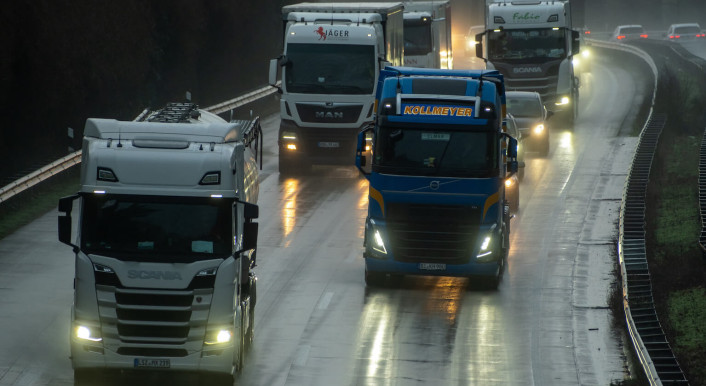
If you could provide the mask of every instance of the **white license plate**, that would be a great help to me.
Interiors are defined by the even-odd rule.
[[[318,142],[318,146],[324,148],[336,148],[340,147],[340,146],[339,142]]]
[[[446,264],[434,263],[420,263],[419,265],[419,269],[423,270],[436,271],[442,271],[446,270]]]
[[[134,358],[134,368],[170,368],[170,359],[166,359],[144,358]]]

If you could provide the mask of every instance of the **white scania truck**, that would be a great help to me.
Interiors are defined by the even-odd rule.
[[[307,170],[311,164],[353,164],[357,132],[373,120],[375,92],[379,70],[388,64],[403,65],[403,3],[302,3],[283,7],[284,39],[283,54],[270,62],[269,84],[276,85],[278,69],[282,67],[280,108],[281,120],[278,138],[279,152],[279,170],[281,175],[295,174]]]
[[[579,33],[572,30],[572,22],[569,1],[551,1],[521,0],[489,3],[487,11],[486,31],[475,39],[480,43],[486,35],[485,53],[482,44],[476,44],[477,56],[487,60],[487,68],[499,70],[504,76],[506,88],[510,91],[536,91],[541,95],[547,109],[559,113],[571,127],[578,114],[579,81],[574,72],[572,56],[579,54]]]
[[[59,240],[73,247],[75,258],[74,300],[71,310],[71,358],[77,383],[88,382],[92,373],[113,369],[125,370],[192,371],[203,373],[231,385],[234,374],[242,368],[245,351],[252,339],[257,279],[253,273],[257,240],[258,190],[257,147],[261,142],[260,118],[228,122],[189,103],[174,103],[156,111],[147,111],[134,121],[89,118],[85,125],[82,155],[80,190],[76,195],[62,198],[59,203]],[[71,221],[74,203],[77,207],[77,221]]]
[[[449,69],[453,68],[452,36],[451,31],[451,13],[449,0],[439,1],[410,1],[404,3],[404,66],[415,67]]]

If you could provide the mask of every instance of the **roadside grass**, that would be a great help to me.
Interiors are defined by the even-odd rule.
[[[49,180],[27,190],[5,202],[0,203],[0,240],[11,234],[57,207],[59,198],[73,194],[77,192],[79,187],[78,178],[78,167],[74,167],[72,170],[65,172],[53,177]]]

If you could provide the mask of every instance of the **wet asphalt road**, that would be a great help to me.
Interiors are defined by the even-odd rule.
[[[264,119],[266,145],[260,192],[258,291],[254,344],[246,359],[246,367],[235,383],[239,385],[543,385],[604,385],[623,377],[625,362],[620,341],[611,325],[607,301],[614,265],[621,192],[637,139],[617,136],[622,126],[631,123],[636,98],[644,97],[644,80],[634,79],[629,71],[595,57],[591,70],[582,80],[580,116],[573,131],[553,126],[549,157],[528,153],[525,178],[521,185],[520,213],[512,220],[511,248],[507,272],[497,291],[483,291],[469,288],[467,280],[458,278],[406,277],[381,288],[367,289],[363,280],[362,237],[367,205],[367,183],[353,167],[316,167],[309,176],[281,179],[277,171],[276,134],[279,118],[272,115]],[[56,240],[56,212],[52,212],[0,242],[0,385],[71,385],[73,377],[68,354],[69,309],[72,299],[73,257],[70,249]],[[116,378],[112,375],[97,384],[195,384],[198,377],[142,374]]]

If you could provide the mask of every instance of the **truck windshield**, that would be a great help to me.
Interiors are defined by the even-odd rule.
[[[324,94],[373,94],[375,82],[375,53],[373,45],[317,44],[308,44],[290,43],[287,47],[287,60],[285,64],[285,86],[287,91],[291,93]]]
[[[405,55],[413,56],[420,55],[425,55],[432,51],[431,30],[431,22],[420,19],[404,19],[404,51]]]
[[[543,29],[525,29],[494,31],[488,33],[489,59],[492,61],[511,61],[518,60],[523,61],[532,60],[536,62],[544,62],[552,60],[562,59],[566,57],[566,44],[565,31],[561,29],[541,28]]]
[[[81,248],[86,252],[128,260],[159,262],[184,262],[226,257],[232,254],[232,201],[227,199],[195,198],[186,197],[170,198],[151,196],[116,195],[87,195],[83,199]]]
[[[493,131],[470,131],[466,125],[465,130],[448,125],[435,127],[404,128],[396,126],[381,126],[376,136],[373,163],[373,170],[382,173],[413,175],[433,175],[437,176],[482,178],[497,175],[498,167],[499,135]]]

